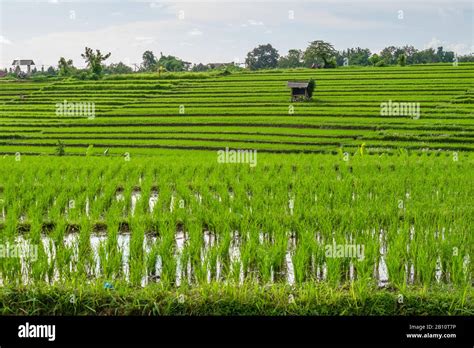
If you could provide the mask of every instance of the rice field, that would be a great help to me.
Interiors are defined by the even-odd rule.
[[[473,115],[474,65],[439,65],[375,69],[359,68],[328,70],[281,70],[224,75],[194,74],[137,74],[110,76],[100,81],[0,82],[0,238],[3,253],[17,251],[19,257],[0,257],[0,311],[4,314],[462,314],[474,314],[472,268],[474,201]],[[312,102],[291,103],[285,81],[315,78],[317,87]],[[255,167],[246,163],[219,163],[216,151],[227,148],[257,150]],[[381,116],[381,102],[419,102],[420,115]],[[94,103],[95,115],[58,114],[58,105],[64,102]],[[65,144],[65,156],[55,156],[58,139]]]
[[[456,66],[439,64],[431,66],[390,67],[381,69],[365,68],[344,68],[333,70],[302,69],[236,73],[224,76],[199,73],[170,74],[159,77],[155,74],[112,75],[101,81],[62,80],[51,82],[1,82],[0,99],[0,153],[52,154],[58,140],[62,141],[71,154],[84,154],[89,145],[94,145],[95,153],[101,153],[108,147],[112,153],[128,152],[139,155],[151,155],[158,149],[189,149],[216,150],[227,147],[256,149],[262,152],[281,152],[336,153],[340,148],[354,152],[362,142],[369,153],[392,152],[402,148],[409,150],[473,151],[473,116],[474,64],[462,64]],[[313,101],[305,103],[291,103],[286,82],[290,80],[307,80],[311,77],[317,81]],[[381,103],[419,103],[418,118],[411,115],[381,115]],[[58,112],[58,106],[66,103],[94,103],[94,118],[78,113]]]

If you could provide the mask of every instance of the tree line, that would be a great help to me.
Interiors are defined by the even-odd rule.
[[[351,65],[360,66],[374,66],[379,67],[393,65],[403,65],[438,63],[469,62],[474,62],[474,54],[460,56],[456,56],[454,52],[446,50],[442,47],[419,50],[412,46],[407,45],[403,47],[389,46],[385,48],[379,53],[373,53],[367,48],[361,48],[359,47],[338,51],[329,43],[321,40],[317,40],[310,43],[305,50],[297,49],[290,49],[286,56],[280,56],[277,50],[271,44],[261,45],[255,48],[247,54],[246,63],[247,67],[251,70],[282,68],[298,68],[302,67],[311,68],[335,68],[338,66],[347,66]]]
[[[335,68],[339,66],[371,66],[380,67],[394,65],[402,66],[416,64],[468,62],[474,62],[474,54],[457,56],[451,51],[447,51],[442,47],[419,50],[412,46],[407,45],[402,47],[388,46],[378,53],[373,53],[367,48],[350,48],[340,51],[336,50],[331,43],[320,40],[310,42],[306,50],[296,49],[290,49],[287,54],[283,56],[270,44],[259,45],[247,53],[245,61],[246,68],[252,70],[282,68]],[[155,72],[159,74],[166,72],[191,71],[199,72],[216,70],[220,70],[225,74],[244,69],[233,62],[227,63],[192,64],[172,55],[164,55],[160,52],[159,58],[150,50],[143,52],[141,65],[135,65],[135,69],[122,62],[106,65],[105,61],[110,57],[112,53],[102,54],[100,50],[96,50],[86,47],[84,53],[80,56],[86,61],[87,69],[79,69],[74,66],[72,60],[61,57],[58,62],[57,68],[51,66],[45,71],[43,66],[40,72],[34,67],[31,75],[42,77],[54,76],[65,77],[69,76],[84,80],[89,79],[99,79],[105,74],[125,74],[134,72]],[[21,76],[20,67],[17,66],[13,71],[10,67],[10,76]]]

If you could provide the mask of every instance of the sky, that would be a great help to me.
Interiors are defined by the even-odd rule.
[[[332,43],[337,50],[353,47],[369,48],[375,54],[388,45],[412,45],[419,49],[442,46],[459,54],[474,53],[474,0],[400,0],[396,1],[380,0],[352,1],[342,0],[322,1],[314,0],[272,1],[268,0],[212,1],[178,1],[86,0],[82,1],[50,0],[0,0],[0,68],[10,67],[13,59],[33,59],[37,67],[56,65],[60,57],[72,59],[76,67],[84,67],[85,63],[80,55],[86,46],[112,54],[107,63],[123,62],[130,66],[141,63],[143,51],[150,50],[156,54],[172,55],[193,63],[232,62],[243,62],[248,52],[260,44],[271,43],[283,56],[291,49],[305,49],[310,41],[323,40]]]

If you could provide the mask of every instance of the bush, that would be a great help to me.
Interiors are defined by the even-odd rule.
[[[381,58],[376,54],[373,54],[368,60],[371,65],[376,66],[377,66],[377,63],[380,62]]]
[[[312,97],[315,87],[315,82],[313,78],[312,77],[309,81],[308,86],[308,92],[309,98],[313,98]]]
[[[95,73],[92,73],[88,71],[84,70],[80,71],[79,71],[73,76],[77,79],[82,80],[99,80],[101,76]]]
[[[379,61],[374,65],[377,67],[385,67],[386,65],[385,61],[383,59]]]
[[[407,59],[405,54],[401,54],[401,56],[400,54],[397,60],[398,61],[398,65],[403,66],[407,65],[406,64]]]
[[[88,74],[89,76],[88,72],[84,71],[79,71],[81,72],[76,73],[75,77],[80,80],[87,80],[88,78]]]
[[[226,69],[222,71],[217,74],[219,76],[226,76],[231,75],[231,72],[228,70]]]
[[[37,82],[44,82],[49,80],[49,78],[47,76],[43,75],[35,75],[37,76],[32,76],[31,79],[32,81]]]
[[[334,57],[330,59],[324,64],[324,68],[336,68],[337,64],[336,60]]]
[[[56,155],[59,156],[64,156],[65,154],[65,147],[61,140],[58,140],[56,149],[55,150]]]

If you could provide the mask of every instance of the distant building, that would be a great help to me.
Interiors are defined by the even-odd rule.
[[[15,72],[20,72],[22,66],[26,66],[27,68],[27,75],[31,75],[31,65],[35,65],[34,61],[29,59],[24,59],[26,60],[20,59],[22,60],[14,60],[12,64],[15,68]]]
[[[234,64],[234,62],[229,62],[231,63],[209,63],[206,65],[210,68],[208,69],[218,69],[222,67],[233,66]]]

